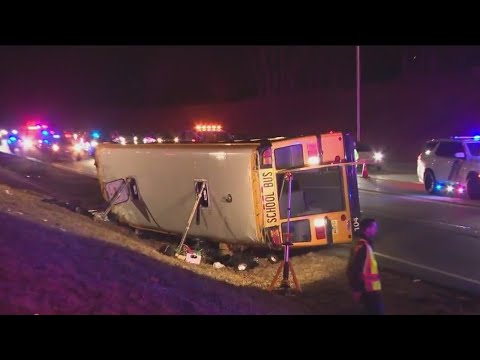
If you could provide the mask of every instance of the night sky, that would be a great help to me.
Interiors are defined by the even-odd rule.
[[[259,96],[258,82],[264,75],[259,65],[259,46],[0,46],[0,116],[4,122],[35,114],[46,116],[57,114],[71,114],[80,109],[123,108],[148,108],[187,104],[216,103],[239,100]],[[295,80],[294,87],[285,91],[306,91],[318,88],[338,87],[345,88],[353,87],[355,83],[355,46],[314,46],[266,47],[276,55],[283,54],[267,65],[269,69],[282,71],[283,80],[291,76]],[[406,47],[389,47],[371,46],[362,48],[362,77],[365,82],[380,82],[394,78],[401,73],[402,53]],[[443,66],[467,66],[479,59],[478,49],[473,47],[437,48]],[[416,47],[408,47],[408,61],[418,61],[432,49]]]

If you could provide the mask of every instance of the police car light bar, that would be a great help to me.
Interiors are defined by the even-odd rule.
[[[480,135],[477,135],[473,136],[457,136],[451,137],[454,139],[472,140],[476,141],[480,141]]]

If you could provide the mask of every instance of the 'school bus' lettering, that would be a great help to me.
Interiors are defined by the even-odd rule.
[[[264,210],[264,221],[267,227],[278,225],[278,204],[276,187],[275,183],[274,172],[270,169],[260,170],[260,180],[262,192],[262,199]]]

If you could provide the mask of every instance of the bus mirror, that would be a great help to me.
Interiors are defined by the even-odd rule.
[[[129,201],[129,193],[124,179],[119,179],[106,183],[105,188],[106,197],[109,202],[113,202],[113,206],[119,204]]]

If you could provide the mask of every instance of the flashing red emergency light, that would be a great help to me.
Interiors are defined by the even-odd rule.
[[[326,237],[326,223],[325,219],[315,219],[314,223],[316,236],[317,239],[325,239]]]
[[[320,158],[318,144],[316,143],[311,143],[307,144],[307,149],[308,161],[309,165],[319,165],[320,163]]]
[[[279,229],[280,228],[276,227],[270,229],[270,234],[271,240],[274,245],[281,245],[282,242]]]
[[[272,165],[272,152],[271,148],[267,148],[262,154],[262,159],[263,165]]]

